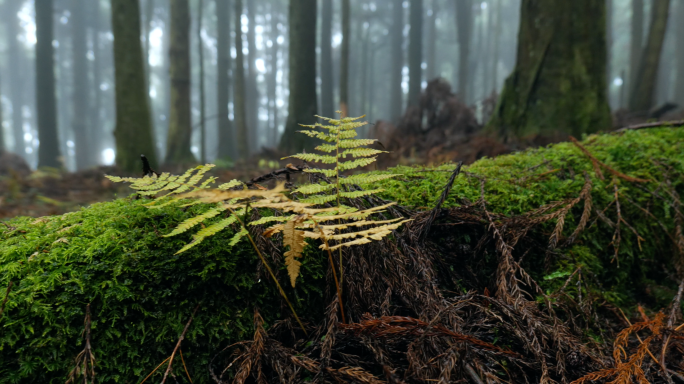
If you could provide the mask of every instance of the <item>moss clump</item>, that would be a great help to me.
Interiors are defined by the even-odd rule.
[[[227,230],[207,240],[202,246],[179,255],[173,254],[190,240],[190,235],[162,238],[182,220],[207,208],[197,206],[185,211],[177,206],[153,211],[143,206],[140,200],[120,199],[112,202],[95,204],[78,212],[38,219],[23,217],[9,221],[0,230],[0,281],[5,288],[10,280],[14,283],[0,327],[0,383],[38,382],[47,383],[63,383],[74,357],[83,347],[81,336],[86,305],[91,304],[93,345],[99,382],[138,382],[170,354],[195,305],[202,303],[182,347],[188,368],[198,383],[210,382],[205,368],[211,358],[230,341],[250,336],[255,305],[270,322],[289,315],[287,308],[281,306],[278,294],[268,277],[257,272],[257,257],[246,242],[231,248],[225,247],[234,232]],[[293,303],[302,314],[314,319],[321,316],[323,263],[314,257],[304,257],[301,281],[296,290],[286,288]]]
[[[147,209],[140,200],[120,199],[112,202],[96,204],[75,213],[38,219],[19,217],[0,226],[0,288],[14,282],[0,326],[0,383],[36,382],[63,383],[75,355],[82,349],[83,317],[87,303],[91,303],[93,348],[97,361],[96,371],[100,382],[138,382],[169,355],[196,303],[202,303],[183,344],[183,355],[195,383],[211,382],[206,370],[210,359],[227,344],[251,336],[254,306],[258,306],[267,323],[290,315],[269,278],[258,269],[258,259],[246,240],[231,248],[226,246],[235,229],[223,231],[183,254],[173,255],[190,240],[190,233],[170,238],[162,238],[183,220],[209,208],[205,206]],[[645,239],[640,241],[624,224],[617,261],[611,241],[616,229],[592,216],[590,224],[573,247],[558,249],[549,259],[543,250],[555,223],[549,222],[531,237],[537,244],[522,264],[548,291],[556,290],[579,265],[585,270],[584,292],[625,306],[643,300],[655,307],[664,305],[671,296],[673,283],[668,279],[674,250],[666,232],[674,233],[676,212],[673,200],[665,191],[684,194],[684,129],[656,129],[588,137],[583,144],[600,160],[627,175],[655,180],[641,185],[626,182],[605,172],[606,180],[597,179],[590,161],[571,142],[480,161],[466,168],[468,172],[458,178],[444,207],[453,207],[480,199],[479,177],[485,177],[485,197],[489,211],[509,216],[524,213],[553,201],[576,197],[584,184],[583,172],[587,171],[593,182],[593,206],[615,223],[616,219],[613,185],[618,187],[623,218]],[[388,171],[402,176],[375,184],[373,188],[386,187],[383,197],[413,208],[432,208],[454,165],[447,164],[436,167],[398,167]],[[284,288],[304,321],[316,321],[323,316],[326,260],[308,247],[297,288]],[[438,227],[431,236],[456,236],[462,244],[475,247],[488,225],[476,228]],[[487,282],[496,257],[485,249],[485,256],[471,266]],[[580,203],[566,218],[565,236],[574,229],[583,209]],[[657,221],[629,202],[627,198],[650,212]],[[566,291],[570,296],[577,294],[574,283]],[[288,280],[281,263],[280,282]],[[280,262],[280,255],[271,255],[274,265]],[[526,250],[519,244],[515,251],[522,253]]]

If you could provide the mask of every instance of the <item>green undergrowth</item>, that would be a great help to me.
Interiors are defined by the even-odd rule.
[[[258,307],[268,324],[290,315],[272,282],[258,265],[258,259],[245,239],[232,248],[227,245],[236,228],[223,231],[184,253],[174,254],[192,239],[190,233],[163,239],[183,220],[208,209],[203,204],[181,209],[178,205],[152,210],[141,205],[145,201],[126,198],[94,205],[66,215],[36,219],[19,217],[0,225],[0,301],[10,280],[14,283],[0,325],[0,383],[63,383],[77,353],[83,349],[83,321],[87,304],[91,305],[93,346],[98,382],[138,383],[170,354],[195,305],[201,304],[181,349],[194,383],[209,383],[207,364],[225,345],[252,336],[253,307]],[[485,195],[488,211],[508,215],[520,214],[557,200],[577,197],[584,183],[583,171],[592,178],[593,207],[601,211],[614,200],[614,184],[618,187],[622,217],[644,239],[640,239],[623,223],[617,259],[612,241],[615,230],[592,214],[587,228],[571,248],[558,248],[550,255],[540,251],[529,252],[522,264],[549,294],[559,289],[578,266],[584,271],[583,293],[626,308],[642,302],[653,310],[666,305],[674,293],[672,260],[675,252],[668,234],[674,233],[676,203],[672,193],[684,194],[684,129],[673,127],[587,137],[583,143],[592,154],[612,168],[631,176],[655,181],[641,184],[623,181],[604,169],[605,180],[599,180],[589,159],[571,142],[480,161],[464,168],[443,207],[449,208],[475,202],[480,198],[480,178],[485,177]],[[435,167],[397,167],[386,171],[400,176],[373,184],[371,189],[384,188],[381,197],[412,208],[432,209],[456,164],[446,164]],[[316,322],[323,316],[326,260],[314,247],[307,247],[297,288],[282,284],[304,322]],[[455,236],[475,248],[482,233],[456,227],[435,236]],[[544,249],[556,221],[545,224],[533,237],[538,249]],[[566,218],[565,237],[574,230],[584,207],[579,203]],[[497,258],[487,249],[480,257],[489,260],[480,271],[484,274]],[[605,216],[613,222],[617,220],[615,204],[605,210]],[[659,219],[668,233],[655,220],[625,199],[630,199]],[[565,291],[572,297],[579,295],[574,282]],[[281,282],[288,281],[284,265],[277,274]],[[513,255],[521,256],[527,243],[517,247]],[[638,187],[658,193],[661,199]],[[161,372],[149,380],[159,381]]]

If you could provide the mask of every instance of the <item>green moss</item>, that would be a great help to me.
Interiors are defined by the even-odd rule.
[[[30,382],[63,383],[72,360],[83,347],[81,335],[86,304],[91,303],[93,344],[99,382],[138,382],[170,354],[194,306],[202,303],[183,345],[184,356],[198,383],[209,382],[206,372],[208,361],[230,341],[251,337],[253,307],[259,307],[268,322],[288,316],[288,310],[280,305],[279,296],[268,276],[256,276],[257,258],[246,241],[233,248],[225,247],[233,231],[225,231],[192,250],[179,255],[173,254],[190,240],[190,234],[166,239],[160,236],[171,231],[177,223],[206,207],[194,207],[185,212],[176,206],[153,211],[130,199],[120,199],[113,202],[96,204],[80,211],[60,216],[37,219],[23,217],[12,220],[3,230],[0,248],[0,282],[4,288],[10,280],[15,283],[4,316],[0,321],[0,383]],[[322,276],[325,259],[305,257],[302,276],[296,291],[286,288],[288,294],[302,315],[312,320],[322,316]]]
[[[257,258],[246,240],[231,248],[226,246],[234,231],[224,231],[179,256],[173,254],[191,240],[191,233],[169,238],[161,238],[183,220],[208,208],[196,205],[185,210],[175,206],[154,210],[143,207],[140,200],[121,199],[111,202],[97,204],[74,213],[38,219],[19,217],[0,227],[0,293],[10,280],[14,283],[0,327],[0,383],[38,382],[63,383],[74,357],[82,348],[83,317],[86,305],[91,302],[93,326],[92,337],[99,382],[138,382],[170,354],[195,304],[202,303],[183,345],[183,353],[195,383],[211,382],[206,372],[208,362],[219,350],[238,339],[251,337],[253,308],[257,306],[268,322],[290,315],[267,275],[257,275]],[[544,252],[532,252],[525,259],[523,266],[550,292],[558,288],[579,265],[583,266],[587,292],[627,307],[639,301],[655,308],[666,305],[674,290],[667,274],[674,254],[669,239],[658,224],[622,198],[622,214],[643,238],[640,250],[635,236],[623,225],[618,267],[611,242],[614,230],[600,221],[588,228],[571,249],[561,249],[547,266]],[[646,208],[672,232],[674,225],[674,211],[667,203],[606,172],[606,181],[598,180],[588,159],[571,142],[475,162],[458,178],[444,206],[453,207],[480,198],[479,180],[473,175],[486,177],[485,194],[489,211],[510,215],[523,213],[553,201],[577,196],[584,182],[582,172],[587,171],[594,182],[592,192],[594,207],[602,210],[613,200],[612,183],[616,183],[621,193]],[[627,175],[664,181],[667,175],[657,161],[671,168],[669,180],[680,195],[684,193],[684,129],[655,129],[588,137],[584,144],[600,160]],[[387,171],[401,176],[375,184],[386,189],[382,196],[410,207],[433,207],[455,164],[433,167],[397,167]],[[304,321],[318,321],[324,313],[324,275],[327,259],[308,246],[296,290],[282,284]],[[483,228],[452,228],[459,241],[475,246],[484,232]],[[497,259],[490,250],[482,256],[483,266],[477,270],[488,280]],[[583,207],[579,204],[566,219],[565,236],[574,229]],[[532,236],[543,249],[554,223],[548,224]],[[605,211],[608,217],[615,221],[614,207]],[[280,269],[279,281],[287,282],[286,272]],[[567,293],[577,295],[574,283]],[[657,189],[656,183],[649,183],[644,188]]]

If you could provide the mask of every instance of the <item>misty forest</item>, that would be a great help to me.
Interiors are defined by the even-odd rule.
[[[0,0],[0,384],[8,383],[474,383],[684,383],[684,13],[684,0]]]

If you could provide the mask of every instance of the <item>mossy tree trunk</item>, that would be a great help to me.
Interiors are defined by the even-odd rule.
[[[88,94],[90,89],[88,71],[87,47],[86,10],[86,5],[85,0],[71,0],[71,14],[70,23],[72,35],[72,82],[73,80],[71,105],[72,111],[72,127],[74,135],[75,147],[76,167],[78,170],[86,168],[90,165],[95,165],[88,163],[93,156],[89,156],[90,149],[90,130],[91,124],[89,120],[90,114],[85,110],[88,108],[89,100]]]
[[[154,164],[156,160],[156,152],[153,139],[148,94],[146,86],[142,45],[140,39],[140,13],[138,0],[111,0],[111,8],[112,28],[114,40],[115,92],[116,116],[116,124],[114,134],[116,141],[116,164],[122,171],[133,172],[141,170],[140,155],[144,154]]]
[[[668,20],[670,0],[659,0],[653,2],[651,12],[651,19],[649,31],[645,47],[641,56],[635,79],[635,83],[630,96],[629,109],[634,112],[644,112],[653,107],[658,70]]]
[[[537,136],[559,139],[569,134],[579,136],[583,133],[594,132],[611,127],[611,119],[606,90],[606,5],[604,1],[586,0],[565,1],[543,0],[523,0],[521,6],[521,21],[518,39],[518,46],[516,67],[506,81],[495,112],[487,126],[488,130],[505,140],[509,138],[533,138]]]
[[[391,35],[391,50],[392,62],[390,70],[390,118],[394,121],[398,120],[401,114],[403,105],[402,77],[402,71],[404,63],[404,52],[402,48],[403,42],[404,12],[401,0],[394,0],[392,3],[392,24],[390,33]]]
[[[171,105],[167,143],[166,164],[186,164],[196,161],[190,149],[192,129],[190,99],[190,88],[191,84],[190,73],[190,25],[189,4],[187,0],[170,0],[170,20],[169,71],[171,86]]]
[[[35,1],[36,44],[35,48],[36,90],[36,107],[38,131],[38,136],[40,143],[38,151],[38,167],[46,166],[58,168],[62,167],[58,142],[54,65],[53,28],[54,9],[52,0]],[[23,142],[23,133],[18,141]]]
[[[411,0],[410,7],[409,55],[408,63],[409,67],[409,73],[408,96],[407,106],[414,106],[418,104],[421,89],[422,71],[422,52],[423,4],[423,0]]]
[[[339,84],[340,100],[340,111],[342,112],[342,116],[347,116],[349,101],[349,71],[351,27],[350,0],[342,0],[341,4],[342,8],[342,20],[341,22],[342,36],[340,64],[340,80]],[[325,116],[329,118],[333,116]]]
[[[229,74],[231,61],[230,60],[230,28],[231,12],[228,0],[215,0],[215,7],[217,15],[217,23],[216,27],[217,31],[217,92],[218,134],[218,158],[222,159],[235,157],[235,133],[229,117],[228,105],[230,101],[230,81]]]
[[[334,113],[334,96],[333,70],[332,47],[332,25],[333,19],[332,15],[333,1],[323,1],[321,12],[321,40],[320,44],[321,50],[320,74],[321,80],[321,112],[323,116],[332,117]]]
[[[458,74],[458,97],[464,102],[468,102],[468,81],[470,53],[470,46],[472,35],[473,17],[471,0],[458,0],[455,5],[456,9],[455,18],[459,53]]]
[[[242,36],[241,19],[243,12],[243,4],[242,0],[235,0],[235,13],[234,17],[235,27],[235,40],[236,54],[234,72],[234,121],[236,129],[237,149],[238,155],[240,159],[246,159],[249,154],[249,144],[247,127],[246,91],[243,47]]]
[[[316,140],[296,132],[301,129],[300,124],[314,124],[317,110],[316,77],[316,37],[312,30],[312,26],[316,26],[317,4],[316,0],[290,0],[289,7],[289,92],[288,115],[284,133],[281,138],[279,148],[287,153],[301,152],[305,148],[308,152],[314,147]]]

